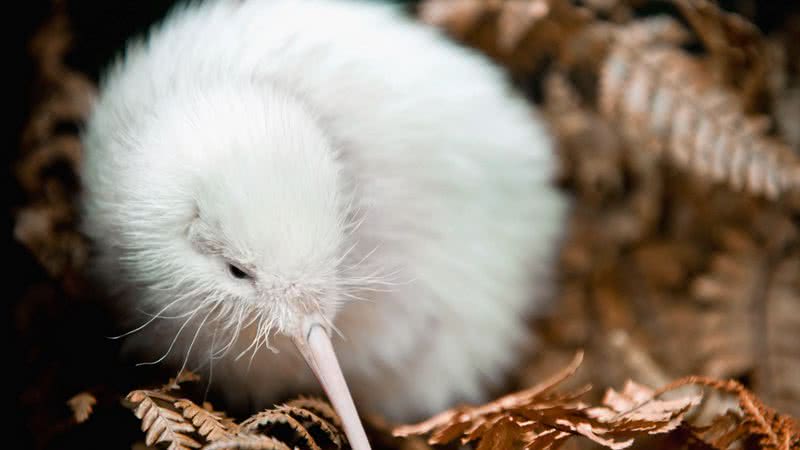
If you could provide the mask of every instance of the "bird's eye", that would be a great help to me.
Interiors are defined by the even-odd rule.
[[[228,264],[228,269],[230,273],[234,278],[241,279],[249,279],[250,277],[246,272],[237,266],[232,264]]]

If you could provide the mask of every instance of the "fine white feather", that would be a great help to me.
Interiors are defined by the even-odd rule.
[[[96,267],[136,325],[147,324],[131,336],[135,346],[154,358],[194,368],[202,364],[231,401],[262,407],[288,392],[316,389],[316,380],[282,333],[292,330],[299,315],[314,309],[332,322],[345,338],[336,340],[336,351],[359,408],[402,420],[421,416],[463,401],[481,401],[487,386],[499,382],[530,341],[525,320],[539,310],[548,292],[548,272],[564,221],[566,202],[551,184],[555,162],[551,144],[536,114],[510,89],[504,75],[486,59],[384,5],[336,0],[250,0],[193,3],[176,11],[144,39],[133,43],[107,74],[85,134],[84,185],[84,229],[97,248]],[[254,278],[238,280],[226,268],[231,261]]]

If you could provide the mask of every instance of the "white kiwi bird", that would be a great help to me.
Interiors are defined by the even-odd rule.
[[[143,38],[133,41],[106,74],[83,136],[83,229],[94,245],[94,267],[131,321],[131,344],[157,361],[207,371],[229,402],[262,407],[287,393],[314,390],[320,383],[340,415],[352,447],[358,450],[370,448],[354,405],[398,421],[421,417],[461,401],[481,401],[488,387],[498,384],[530,341],[527,317],[541,309],[568,202],[551,183],[557,162],[544,126],[526,101],[510,88],[503,72],[481,55],[450,42],[440,31],[418,24],[394,5],[338,0],[197,1],[178,8]]]

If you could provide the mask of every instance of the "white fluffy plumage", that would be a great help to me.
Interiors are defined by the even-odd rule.
[[[486,387],[500,381],[529,340],[525,319],[541,308],[567,202],[551,184],[555,161],[547,134],[527,103],[510,89],[503,73],[479,54],[451,43],[438,31],[416,23],[391,6],[340,0],[250,0],[194,2],[175,11],[144,39],[132,43],[107,74],[84,137],[84,229],[98,250],[94,265],[108,285],[117,289],[122,307],[137,326],[130,340],[155,360],[210,372],[230,401],[261,408],[286,393],[317,390],[317,383],[287,337],[303,314],[317,314],[345,338],[335,338],[336,352],[359,408],[404,420],[429,414],[460,401],[481,401]]]

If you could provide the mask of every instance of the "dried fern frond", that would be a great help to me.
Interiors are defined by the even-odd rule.
[[[739,431],[733,431],[729,421],[737,416],[733,415],[722,419],[718,419],[710,426],[719,429],[728,430],[719,434],[708,444],[715,448],[727,449],[733,445],[736,440],[754,437],[762,450],[795,450],[800,447],[800,425],[792,418],[787,415],[778,414],[775,410],[765,405],[761,400],[739,383],[733,380],[722,381],[706,377],[690,376],[675,381],[658,391],[661,393],[671,391],[683,386],[695,386],[708,387],[724,393],[732,394],[737,398],[741,413],[741,419],[738,424]],[[699,429],[705,433],[708,429]]]
[[[789,147],[766,136],[763,121],[745,115],[738,97],[713,83],[696,60],[679,50],[659,47],[635,47],[621,42],[614,46],[602,69],[600,82],[599,103],[601,112],[620,126],[624,136],[636,145],[669,155],[671,160],[680,167],[702,177],[726,183],[736,189],[742,189],[755,194],[763,194],[773,199],[788,191],[796,191],[800,186],[800,160]]]
[[[615,434],[621,437],[628,437],[631,444],[635,438],[648,434],[664,434],[677,429],[683,422],[688,411],[700,403],[702,395],[696,393],[687,395],[674,399],[658,399],[654,390],[629,380],[625,385],[622,392],[618,392],[613,389],[608,389],[602,401],[603,406],[589,409],[588,414],[606,424],[612,424]]]
[[[64,60],[71,43],[70,23],[64,12],[60,11],[39,29],[32,40],[30,48],[38,75],[36,82],[38,95],[21,137],[21,155],[15,166],[16,177],[26,197],[25,205],[15,211],[14,238],[25,246],[54,279],[60,279],[84,266],[88,253],[85,242],[76,229],[76,216],[74,198],[77,189],[76,176],[80,157],[81,147],[77,134],[79,126],[88,116],[95,91],[93,83],[84,75],[66,66]],[[65,133],[63,128],[74,129]]]
[[[86,392],[82,392],[69,399],[67,403],[73,413],[73,416],[76,422],[80,424],[86,421],[92,413],[94,405],[96,405],[97,401],[93,394]]]
[[[301,422],[288,414],[270,409],[257,413],[241,423],[241,430],[245,433],[255,433],[262,427],[267,426],[267,427],[278,424],[284,424],[289,426],[295,434],[301,438],[310,449],[315,450],[320,450],[319,446],[314,438]]]
[[[475,0],[429,0],[420,5],[419,15],[422,20],[429,23],[446,29],[456,37],[463,38],[485,22],[496,21],[498,30],[497,41],[498,47],[506,51],[512,51],[534,24],[546,16],[549,12],[549,0],[513,0],[509,1]]]
[[[252,434],[239,434],[233,437],[213,442],[203,448],[203,450],[234,450],[238,449],[243,450],[291,450],[293,449],[281,441],[275,438],[267,436]]]
[[[632,1],[628,0],[583,0],[582,4],[596,15],[601,15],[609,18],[615,22],[624,22],[630,20],[634,15]]]
[[[130,393],[125,399],[135,407],[134,413],[142,422],[141,428],[146,434],[145,442],[149,446],[159,443],[167,443],[170,450],[187,450],[191,448],[199,448],[203,445],[187,434],[196,432],[195,426],[183,416],[162,403],[172,404],[178,399],[158,391],[144,390],[137,390]]]
[[[745,442],[757,442],[760,450],[796,450],[800,444],[800,428],[791,417],[778,414],[737,382],[695,376],[679,379],[658,390],[653,390],[629,380],[621,393],[609,388],[602,401],[602,406],[590,407],[577,400],[581,393],[555,394],[551,390],[575,369],[575,362],[551,379],[529,390],[509,395],[479,407],[461,407],[446,411],[420,424],[399,427],[394,430],[395,435],[430,434],[429,444],[447,443],[460,438],[462,445],[480,439],[479,448],[512,448],[512,444],[519,444],[527,449],[556,449],[571,437],[581,435],[607,448],[622,449],[631,446],[635,439],[648,435],[670,433],[676,443],[694,449],[732,450],[743,447]],[[702,390],[682,394],[676,391],[687,386],[709,387],[718,392],[734,395],[738,401],[739,411],[722,410],[715,412],[709,425],[697,426],[688,421],[690,410],[701,404]]]
[[[125,403],[142,422],[141,427],[146,434],[145,445],[150,446],[160,443],[167,444],[171,450],[183,450],[191,448],[218,449],[307,449],[314,450],[341,449],[344,444],[344,434],[340,431],[341,422],[332,407],[320,399],[303,397],[289,401],[285,404],[259,412],[239,424],[219,411],[215,411],[210,403],[198,404],[187,398],[179,398],[175,392],[181,388],[181,384],[199,380],[199,376],[189,371],[184,371],[160,388],[131,391],[127,396]],[[323,444],[318,443],[317,437],[324,437]]]
[[[757,321],[758,317],[750,312],[765,300],[763,296],[769,280],[770,265],[768,257],[751,235],[741,229],[724,229],[720,234],[722,248],[711,256],[708,270],[694,279],[690,286],[691,295],[698,303],[698,359],[704,362],[698,372],[715,378],[737,376],[758,365],[759,351],[754,331],[759,328]]]
[[[527,71],[534,67],[547,56],[554,56],[558,54],[558,49],[567,41],[567,37],[578,33],[590,22],[591,14],[588,10],[576,6],[568,0],[426,0],[421,3],[418,12],[420,19],[425,22],[443,28],[453,37],[481,50],[501,62],[513,72]]]
[[[800,152],[800,126],[796,126],[800,121],[800,85],[779,90],[781,95],[773,96],[773,108],[776,124],[784,140],[797,151]]]
[[[544,112],[552,130],[558,138],[557,143],[561,157],[562,165],[560,179],[572,181],[583,201],[599,205],[605,197],[620,192],[623,186],[622,155],[620,142],[614,132],[603,118],[595,112],[585,108],[580,97],[563,72],[552,72],[545,78],[545,105]]]
[[[768,66],[765,40],[757,27],[738,14],[724,11],[715,3],[707,0],[673,0],[699,37],[709,53],[711,60],[709,66],[714,71],[722,83],[733,88],[741,95],[746,112],[752,108],[760,95],[764,94],[767,88],[767,74]]]
[[[276,412],[295,417],[300,420],[308,423],[312,426],[318,427],[333,444],[338,448],[342,448],[342,436],[338,429],[331,424],[328,420],[317,415],[310,410],[295,406],[283,405],[275,408]]]
[[[735,443],[740,442],[742,438],[746,436],[746,429],[740,425],[742,420],[739,414],[732,411],[727,412],[714,418],[708,426],[704,427],[696,427],[690,431],[694,440],[716,450],[726,450],[732,447]]]
[[[800,317],[797,313],[800,308],[800,253],[796,252],[777,263],[771,274],[771,281],[767,295],[764,300],[766,311],[764,320],[767,325],[765,340],[766,353],[763,363],[756,372],[756,376],[762,381],[757,392],[778,410],[800,417],[800,343]]]
[[[533,397],[546,394],[562,381],[574,374],[583,359],[583,352],[578,352],[571,363],[547,380],[533,387],[520,392],[508,395],[480,407],[464,407],[448,410],[434,416],[427,420],[414,425],[406,425],[395,428],[393,433],[397,436],[420,435],[435,431],[430,441],[431,445],[453,440],[456,436],[451,437],[445,441],[435,436],[440,435],[445,438],[449,433],[441,432],[452,425],[455,419],[459,425],[457,428],[469,429],[470,425],[460,426],[480,419],[485,415],[502,411],[524,404]]]
[[[419,424],[399,427],[394,430],[394,435],[430,434],[429,444],[447,443],[460,437],[462,445],[480,439],[479,448],[509,448],[512,443],[520,443],[526,448],[546,449],[559,447],[568,439],[574,436],[582,436],[610,449],[622,449],[631,445],[635,436],[646,434],[661,434],[673,430],[679,425],[690,408],[700,403],[700,396],[692,395],[673,400],[661,400],[654,397],[654,391],[634,383],[628,383],[621,394],[609,389],[603,406],[591,408],[578,399],[588,391],[589,387],[565,394],[554,393],[552,389],[575,372],[582,358],[580,352],[570,365],[546,381],[530,389],[506,396],[482,406],[457,408],[447,411]]]
[[[239,433],[248,434],[259,432],[263,434],[270,434],[275,425],[288,425],[296,437],[306,444],[307,448],[316,450],[324,446],[314,436],[322,436],[337,449],[341,449],[345,441],[345,436],[341,430],[341,421],[336,413],[329,404],[317,398],[307,397],[301,397],[270,409],[259,412],[241,423],[239,427]],[[331,448],[327,443],[324,448]]]
[[[204,437],[207,441],[211,442],[228,439],[232,438],[238,431],[238,425],[222,413],[214,411],[209,407],[202,407],[197,405],[191,401],[186,399],[179,399],[173,403],[175,407],[181,410],[184,417],[191,420],[192,424],[196,427],[197,433]]]
[[[304,397],[302,396],[284,403],[284,407],[289,407],[297,409],[301,409],[309,411],[324,419],[338,428],[342,427],[339,416],[331,406],[325,401],[319,398],[311,397]]]
[[[162,386],[159,390],[163,392],[166,392],[180,389],[180,385],[184,383],[193,382],[197,382],[202,378],[197,374],[188,370],[183,370],[175,377],[169,379],[167,383]]]
[[[274,425],[288,425],[296,436],[302,439],[308,448],[315,450],[320,449],[320,446],[310,431],[317,429],[338,449],[342,448],[344,436],[338,428],[340,424],[340,420],[331,407],[320,400],[309,398],[302,398],[280,406],[257,413],[241,423],[240,428],[243,433],[254,433],[258,431],[268,434]],[[311,408],[321,413],[322,416],[316,414]],[[331,420],[327,420],[327,415],[331,415]]]
[[[704,362],[697,372],[714,377],[732,377],[752,372],[757,382],[756,393],[781,410],[790,414],[800,414],[800,377],[795,376],[800,370],[800,353],[796,350],[800,337],[800,319],[795,312],[800,308],[800,256],[795,251],[784,255],[780,241],[795,242],[797,233],[794,226],[777,217],[766,217],[771,241],[761,241],[756,234],[739,229],[727,229],[720,233],[721,249],[712,255],[708,270],[695,278],[691,285],[691,293],[698,303],[696,331],[698,346],[698,359]]]

